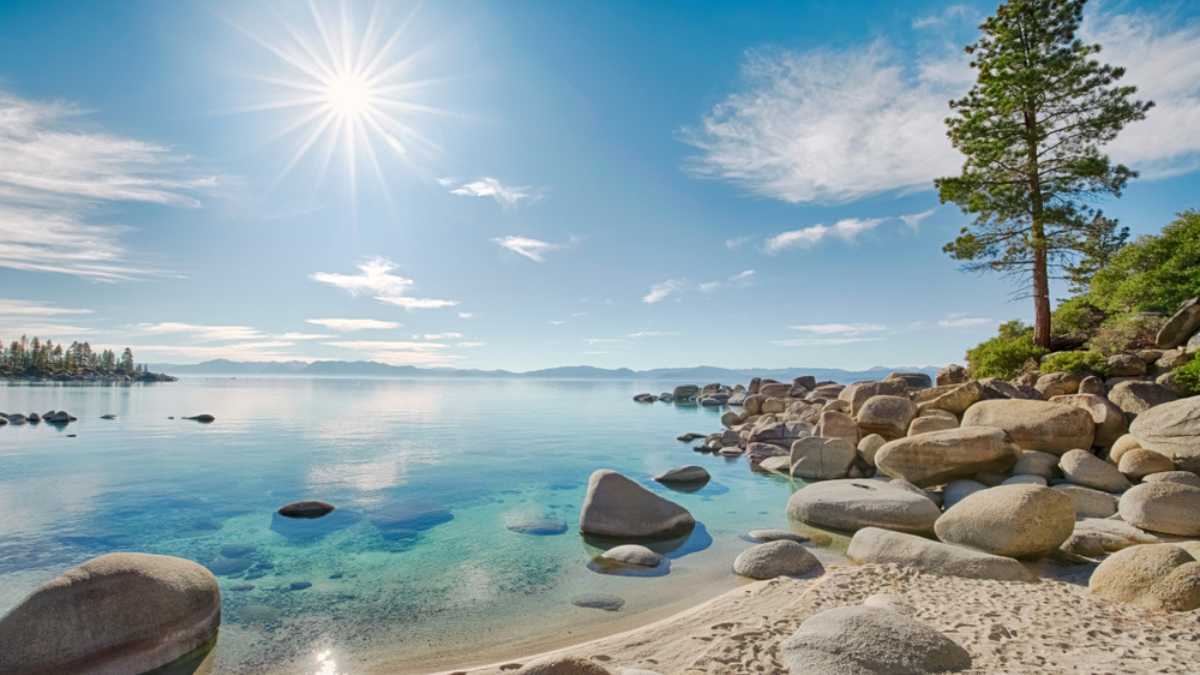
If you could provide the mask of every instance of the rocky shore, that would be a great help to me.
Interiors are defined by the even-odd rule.
[[[6,375],[0,376],[0,381],[23,383],[75,383],[98,384],[141,384],[165,382],[175,382],[178,378],[164,373],[141,372],[134,374],[69,373],[13,375]]]

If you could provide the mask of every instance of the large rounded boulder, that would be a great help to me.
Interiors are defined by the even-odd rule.
[[[1007,472],[1017,462],[1020,451],[1003,430],[989,427],[970,427],[931,432],[892,440],[881,447],[875,454],[875,463],[879,470],[888,476],[904,479],[920,487],[944,484],[955,479],[966,478],[985,472]]]
[[[1118,504],[1118,512],[1123,520],[1145,530],[1187,537],[1200,536],[1200,488],[1176,482],[1165,481],[1144,483],[1131,488],[1122,495]]]
[[[733,565],[734,572],[738,575],[760,580],[770,579],[780,576],[797,576],[805,574],[819,566],[817,558],[799,542],[788,540],[778,540],[752,546],[737,556]]]
[[[849,545],[847,555],[850,560],[864,564],[897,564],[934,574],[980,579],[992,579],[1022,581],[1032,580],[1033,576],[1018,560],[927,539],[919,536],[875,528],[864,528],[856,532]]]
[[[1183,548],[1168,543],[1131,546],[1111,555],[1097,567],[1089,581],[1089,589],[1092,594],[1109,600],[1157,610],[1186,611],[1200,608],[1200,563]]]
[[[580,529],[585,534],[616,538],[669,538],[686,534],[694,528],[695,521],[691,514],[681,506],[647,490],[632,480],[612,470],[602,469],[594,472],[590,477],[580,516]]]
[[[1193,396],[1153,407],[1139,414],[1130,427],[1130,434],[1137,440],[1140,447],[1158,452],[1175,461],[1179,468],[1187,471],[1200,472],[1200,396]]]
[[[860,606],[830,609],[815,614],[804,621],[793,635],[781,645],[781,655],[788,672],[795,675],[832,674],[863,675],[919,675],[927,673],[960,671],[971,667],[971,656],[959,645],[935,629],[910,617],[888,609]]]
[[[791,471],[792,475],[807,480],[822,480],[845,478],[857,455],[857,449],[843,438],[823,438],[814,436],[799,439],[792,444],[790,453]]]
[[[808,524],[837,530],[852,531],[871,526],[918,534],[929,533],[940,513],[936,504],[924,495],[877,480],[844,479],[826,481],[805,486],[794,493],[788,501],[787,510],[789,517]]]
[[[1015,399],[981,400],[966,411],[962,420],[962,427],[991,427],[1004,430],[1020,448],[1061,454],[1071,449],[1092,447],[1095,435],[1095,423],[1091,414],[1086,410],[1074,406],[1046,401]]]
[[[943,542],[965,546],[997,555],[1018,558],[1035,558],[1049,554],[1059,547],[1073,532],[1075,520],[1075,509],[1071,497],[1050,487],[1027,485],[1004,485],[976,492],[964,498],[938,518],[935,524],[936,536]]]
[[[1127,431],[1127,423],[1124,412],[1115,404],[1103,396],[1085,393],[1056,396],[1049,401],[1078,407],[1087,411],[1092,417],[1095,423],[1095,431],[1094,444],[1105,448],[1109,447]]]
[[[1067,479],[1072,483],[1108,492],[1118,493],[1130,488],[1130,483],[1126,476],[1119,471],[1118,467],[1093,455],[1086,450],[1076,449],[1063,454],[1059,463],[1059,468]]]
[[[203,646],[215,637],[220,621],[220,594],[216,578],[200,564],[174,557],[136,553],[111,553],[88,561],[39,587],[0,620],[0,673],[142,673],[161,667]]]
[[[866,400],[858,410],[856,417],[857,425],[862,433],[876,433],[887,439],[895,439],[905,435],[910,423],[917,413],[917,407],[907,396],[875,395]]]

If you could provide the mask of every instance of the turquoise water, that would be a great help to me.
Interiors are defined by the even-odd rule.
[[[208,665],[215,672],[318,672],[401,671],[467,664],[525,643],[584,634],[615,621],[714,594],[738,583],[728,569],[748,528],[786,526],[784,507],[791,483],[749,472],[746,462],[699,454],[673,438],[681,432],[718,430],[719,410],[630,401],[634,392],[668,390],[674,383],[496,380],[196,379],[167,384],[125,387],[12,385],[0,387],[0,412],[68,410],[80,420],[61,430],[45,424],[0,427],[0,612],[6,611],[37,585],[86,559],[111,551],[130,550],[176,555],[204,563],[219,574],[224,602],[222,632]],[[648,578],[593,572],[587,564],[601,550],[581,539],[576,527],[588,474],[604,467],[621,471],[689,508],[701,524],[686,541],[668,542],[669,574]],[[703,464],[713,475],[713,481],[695,493],[674,492],[649,481],[656,472],[687,463]],[[337,505],[335,513],[316,521],[279,520],[276,508],[298,499],[321,499]],[[614,593],[627,603],[619,613],[576,607],[570,600],[582,593]],[[550,534],[523,534],[506,526],[542,519]],[[216,415],[208,425],[179,418],[200,413]]]

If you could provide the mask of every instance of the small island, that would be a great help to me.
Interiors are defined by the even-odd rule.
[[[95,352],[88,342],[74,342],[65,347],[50,340],[22,337],[18,340],[14,340],[6,347],[0,341],[0,380],[19,381],[83,382],[112,384],[172,382],[177,379],[167,374],[150,372],[146,365],[136,363],[131,349],[126,347],[119,357],[110,348]]]

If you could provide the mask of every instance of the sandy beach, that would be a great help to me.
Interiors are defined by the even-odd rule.
[[[858,604],[871,595],[885,593],[900,596],[916,618],[943,632],[972,654],[972,673],[1192,673],[1200,656],[1200,611],[1165,613],[1104,602],[1090,597],[1084,584],[1091,566],[1061,569],[1057,576],[1030,583],[979,580],[932,575],[890,565],[830,567],[824,575],[814,579],[777,578],[737,588],[694,608],[637,629],[565,648],[552,653],[590,658],[620,673],[620,668],[638,668],[664,673],[784,673],[777,648],[806,618],[822,610]],[[550,654],[541,654],[456,673],[479,675],[510,672]]]

